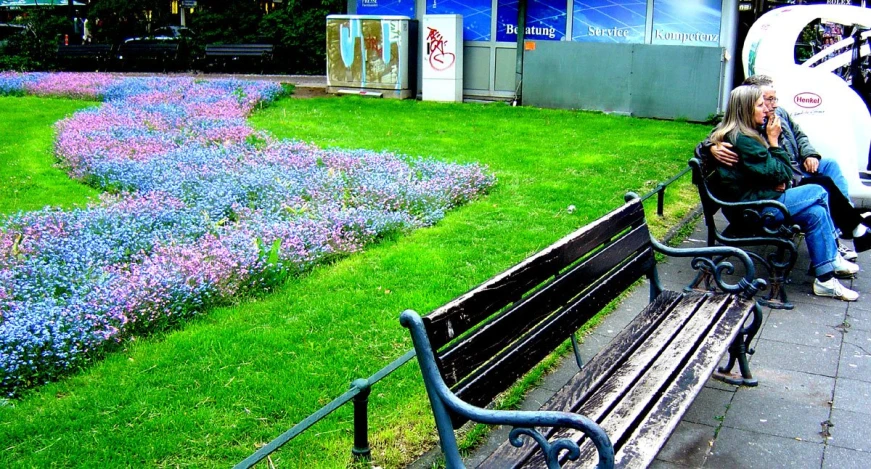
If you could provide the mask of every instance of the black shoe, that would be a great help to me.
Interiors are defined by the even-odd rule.
[[[871,211],[864,211],[859,214],[860,218],[860,223],[868,228],[871,228]]]
[[[871,231],[870,231],[859,237],[854,237],[853,242],[855,250],[857,253],[866,251],[871,249]]]

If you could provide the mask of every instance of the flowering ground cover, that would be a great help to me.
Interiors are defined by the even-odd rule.
[[[0,393],[10,397],[75,369],[126,338],[156,330],[244,294],[271,287],[287,275],[304,271],[319,263],[357,251],[380,237],[436,223],[449,209],[479,196],[496,182],[486,168],[476,164],[459,165],[372,151],[325,150],[299,141],[279,140],[255,130],[244,120],[254,109],[273,100],[283,92],[277,84],[231,80],[202,81],[189,78],[120,78],[105,74],[32,74],[0,73],[0,94],[77,97],[103,100],[102,107],[81,111],[57,124],[56,154],[71,176],[107,191],[98,204],[71,210],[47,209],[0,218]]]
[[[696,144],[710,132],[709,126],[584,112],[477,103],[454,104],[347,97],[310,99],[282,99],[249,116],[248,123],[277,137],[315,142],[319,147],[366,148],[464,162],[484,162],[497,175],[499,183],[483,198],[448,212],[435,226],[391,238],[274,287],[268,295],[253,295],[185,322],[183,328],[124,341],[114,352],[73,376],[43,385],[17,399],[0,400],[0,467],[224,467],[238,462],[348,390],[352,380],[369,377],[412,348],[408,334],[398,323],[398,314],[408,307],[425,314],[622,203],[626,190],[643,194],[682,169]],[[436,443],[431,410],[414,360],[375,384],[368,400],[372,466],[405,467]],[[352,466],[353,406],[348,403],[271,455],[275,467],[335,468]],[[660,237],[699,202],[687,176],[668,187],[664,218],[655,216],[655,200],[650,201],[648,217]],[[64,99],[0,97],[0,133],[9,116]]]

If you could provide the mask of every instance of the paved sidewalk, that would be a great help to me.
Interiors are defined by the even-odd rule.
[[[660,455],[654,467],[759,468],[795,467],[800,468],[871,468],[871,439],[867,424],[871,418],[871,257],[868,253],[860,254],[859,264],[862,270],[854,280],[841,281],[861,294],[859,301],[852,303],[817,297],[812,294],[813,277],[806,275],[808,264],[806,244],[802,242],[798,263],[793,271],[787,292],[795,307],[792,311],[764,309],[765,317],[754,344],[756,352],[751,358],[751,368],[760,385],[754,388],[729,386],[712,380],[698,397]],[[679,260],[662,265],[663,280],[671,288],[679,288],[689,273]],[[700,221],[694,233],[683,245],[703,247],[706,234],[704,223]],[[597,330],[594,335],[604,334],[605,330]]]
[[[657,468],[829,468],[834,469],[871,468],[871,308],[871,256],[867,253],[860,255],[859,264],[863,269],[854,280],[841,281],[861,293],[860,301],[852,303],[816,297],[811,294],[812,277],[805,275],[808,260],[806,245],[802,243],[799,260],[786,291],[796,308],[790,311],[765,309],[762,327],[753,344],[756,352],[751,358],[751,369],[760,384],[757,388],[738,387],[711,380],[696,399],[652,467]],[[584,357],[591,357],[623,328],[647,302],[648,288],[643,285],[583,341],[582,349]],[[570,354],[526,399],[522,409],[536,410],[578,370]],[[685,258],[659,264],[661,280],[668,289],[679,290],[689,283],[694,273]],[[508,428],[497,428],[482,447],[465,462],[472,468],[507,437]],[[699,220],[695,231],[683,246],[703,247],[706,236],[704,222]],[[411,466],[417,468],[429,467],[440,452],[437,448]]]

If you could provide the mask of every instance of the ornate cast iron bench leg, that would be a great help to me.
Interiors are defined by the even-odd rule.
[[[797,254],[792,250],[788,250],[782,246],[777,248],[776,253],[769,255],[767,259],[761,261],[766,267],[769,273],[769,293],[758,301],[761,305],[775,309],[793,310],[795,306],[788,299],[785,285],[797,259]]]
[[[753,319],[749,326],[745,326],[730,347],[729,351],[730,355],[727,365],[718,369],[712,377],[728,384],[754,387],[758,385],[758,380],[753,377],[750,369],[747,355],[751,355],[756,351],[750,345],[761,326],[762,318],[761,301],[758,300],[754,308]],[[739,368],[740,376],[733,374],[732,370],[737,361]]]

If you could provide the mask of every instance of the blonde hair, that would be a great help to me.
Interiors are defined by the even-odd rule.
[[[739,133],[755,139],[767,148],[769,145],[757,130],[757,124],[754,119],[756,101],[763,95],[760,87],[749,85],[741,85],[732,90],[724,117],[720,124],[715,128],[711,136],[711,142],[720,143],[728,140],[734,143]]]

